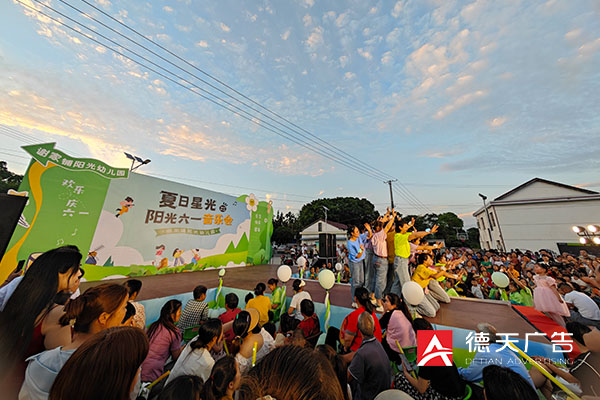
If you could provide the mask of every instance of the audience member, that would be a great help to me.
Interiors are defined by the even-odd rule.
[[[385,338],[382,342],[383,347],[391,361],[400,362],[398,344],[403,348],[416,346],[416,337],[412,325],[412,317],[405,303],[400,297],[393,293],[385,294],[384,303],[385,314],[378,320],[382,330],[385,330]]]
[[[25,379],[19,395],[19,399],[47,399],[56,376],[67,361],[78,348],[97,333],[110,328],[120,326],[124,317],[128,294],[127,289],[120,285],[114,284],[104,284],[90,288],[77,298],[68,302],[60,321],[70,338],[72,329],[72,343],[42,352],[27,359],[29,363],[25,375]]]
[[[533,299],[535,308],[539,311],[545,313],[558,324],[564,327],[565,323],[563,316],[570,316],[569,311],[566,304],[557,291],[555,279],[547,275],[548,271],[548,265],[544,263],[537,263],[534,268],[535,275],[534,278],[535,285]]]
[[[199,325],[203,321],[208,320],[208,304],[205,302],[207,290],[206,286],[200,285],[193,290],[193,298],[187,302],[181,314],[181,318],[178,325],[179,329],[183,332],[185,329]]]
[[[224,324],[225,324],[234,320],[241,310],[242,309],[238,308],[239,300],[238,296],[234,293],[228,293],[225,297],[225,305],[226,311],[217,318]],[[223,331],[225,341],[227,346],[229,347],[234,337],[233,331],[231,328]]]
[[[273,322],[278,322],[280,317],[282,307],[286,306],[285,305],[285,298],[283,298],[283,292],[282,288],[277,285],[279,281],[274,278],[268,279],[267,285],[271,293],[271,306],[273,314]]]
[[[123,326],[135,326],[134,323],[134,318],[136,314],[136,310],[134,305],[130,302],[126,302],[126,311],[121,324]]]
[[[158,400],[203,400],[202,395],[204,385],[202,379],[195,375],[181,375],[167,383],[158,396]]]
[[[246,305],[246,309],[251,308],[258,310],[260,316],[259,320],[259,324],[262,326],[269,321],[269,312],[271,309],[271,303],[269,297],[265,296],[264,293],[266,289],[266,285],[262,282],[257,284],[254,290],[254,297],[248,301]]]
[[[133,321],[134,326],[144,330],[146,326],[146,321],[145,310],[144,306],[140,303],[135,301],[141,290],[142,284],[141,280],[135,279],[128,279],[123,285],[128,288],[129,294],[129,301],[135,308],[135,315]]]
[[[353,400],[371,400],[378,394],[383,391],[391,388],[391,384],[392,380],[390,363],[386,353],[380,342],[374,335],[376,318],[370,312],[364,311],[358,316],[357,324],[359,332],[361,333],[362,339],[360,346],[356,351],[348,369],[348,376],[352,390],[352,396]]]
[[[128,400],[133,392],[133,398],[139,390],[139,374],[140,366],[148,353],[149,345],[147,337],[141,329],[132,327],[117,327],[101,331],[81,345],[73,354],[65,364],[57,376],[51,389],[49,400],[102,400],[107,399]]]
[[[261,334],[261,329],[258,324],[259,314],[257,310],[252,308],[247,310],[241,311],[233,322],[233,327],[234,337],[230,349],[230,354],[235,357],[239,365],[240,371],[244,374],[252,367],[253,359],[253,349],[256,345],[256,361],[260,360],[258,352],[264,344],[264,340]]]
[[[216,362],[210,374],[210,379],[205,383],[202,400],[233,400],[235,391],[240,388],[241,380],[241,375],[238,363],[234,357],[230,356],[226,356]]]
[[[313,399],[326,400],[338,400],[344,398],[338,379],[330,379],[335,373],[328,360],[322,355],[314,350],[298,346],[283,346],[275,349],[261,360],[256,366],[249,371],[248,375],[242,377],[242,382],[239,392],[239,400],[254,400],[266,396],[279,400]]]
[[[312,300],[304,299],[300,304],[301,312],[304,318],[298,325],[297,328],[302,330],[303,334],[306,339],[316,338],[317,339],[321,332],[319,319],[318,318],[314,311],[314,304]],[[316,345],[316,340],[314,342]]]
[[[293,283],[293,289],[295,293],[291,301],[290,306],[288,310],[288,315],[293,316],[299,321],[302,321],[304,317],[303,317],[301,313],[300,306],[301,301],[305,299],[312,300],[310,293],[304,291],[305,281],[300,279],[296,279]]]
[[[581,323],[585,325],[592,326],[600,329],[600,308],[590,297],[583,293],[576,291],[567,283],[561,283],[558,288],[559,293],[563,296],[565,301],[570,309],[570,315],[569,319],[572,321]]]
[[[183,348],[181,347],[182,339],[182,333],[176,325],[181,315],[181,301],[173,299],[168,301],[162,308],[159,319],[150,325],[147,330],[147,334],[150,342],[150,347],[148,355],[142,365],[142,369],[141,378],[143,382],[152,382],[162,375],[165,364],[170,356],[176,361]]]
[[[538,400],[539,398],[536,392],[532,387],[530,382],[523,378],[523,376],[517,373],[512,369],[495,365],[491,365],[484,368],[482,375],[484,383],[484,394],[486,400],[505,400],[509,399],[530,400]]]
[[[210,375],[212,369],[215,362],[210,352],[214,345],[221,342],[223,337],[222,332],[222,322],[218,319],[209,319],[201,325],[198,330],[198,334],[190,343],[186,345],[175,363],[167,380],[166,384],[181,375],[195,375],[200,377],[205,383]]]
[[[340,384],[344,396],[343,399],[348,400],[351,398],[351,389],[348,383],[348,379],[347,364],[343,357],[336,352],[331,346],[327,345],[316,345],[316,350],[325,356],[330,363]]]

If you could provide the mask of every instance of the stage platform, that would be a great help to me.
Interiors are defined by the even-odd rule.
[[[519,338],[524,338],[526,333],[533,333],[537,330],[515,311],[508,302],[460,298],[452,298],[451,304],[442,304],[435,318],[427,318],[431,323],[470,330],[475,330],[478,323],[487,322],[495,326],[499,333],[517,333]],[[201,284],[211,289],[218,286],[218,270],[211,269],[206,271],[188,272],[173,274],[137,277],[144,283],[138,300],[154,299],[193,291],[196,286]],[[277,269],[280,265],[261,265],[244,267],[228,268],[224,279],[224,286],[252,291],[258,282],[266,282],[271,278],[277,276]],[[352,303],[349,284],[336,284],[330,291],[330,301],[332,305],[350,308]],[[324,303],[325,293],[317,281],[306,280],[306,289],[311,295],[315,302]],[[107,281],[98,281],[94,282],[84,282],[80,285],[82,291],[90,287]],[[550,343],[546,337],[534,336],[533,340],[546,344]],[[287,296],[293,295],[292,279],[287,284]],[[117,279],[110,282],[122,283],[126,279]]]

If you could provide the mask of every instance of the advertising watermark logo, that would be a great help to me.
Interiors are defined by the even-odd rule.
[[[419,330],[417,333],[417,356],[418,366],[452,366],[452,330],[439,330],[435,331],[431,330]]]

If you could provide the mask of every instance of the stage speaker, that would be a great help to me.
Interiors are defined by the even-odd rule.
[[[335,234],[319,233],[319,258],[330,258],[336,256],[336,251],[335,247],[336,241]]]
[[[2,259],[15,229],[18,223],[24,208],[29,197],[12,195],[0,193],[0,221],[3,221],[0,225],[0,260]]]

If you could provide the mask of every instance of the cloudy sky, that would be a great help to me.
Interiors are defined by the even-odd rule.
[[[128,165],[124,150],[153,160],[139,171],[232,194],[255,192],[260,198],[271,197],[277,209],[295,211],[310,199],[343,195],[367,197],[382,211],[389,202],[389,190],[379,177],[381,171],[400,180],[394,198],[404,213],[453,211],[465,216],[480,206],[479,191],[493,198],[535,176],[599,190],[600,112],[600,2],[592,0],[360,1],[179,1],[39,0],[64,16],[32,0],[13,0],[0,3],[0,159],[8,160],[10,169],[23,172],[27,161],[19,146],[29,142],[56,141],[63,152],[99,158],[118,167]],[[207,100],[207,91],[224,98],[239,110],[237,115]],[[97,32],[84,31],[98,43],[39,13],[34,8],[78,30],[77,21]],[[355,169],[331,161],[329,143],[344,151],[343,160]],[[143,39],[108,16],[141,33],[180,58]],[[259,106],[211,79],[205,72],[261,105]],[[295,136],[295,143],[284,138],[282,132]],[[222,92],[253,106],[247,108]],[[290,121],[282,123],[271,111]]]

